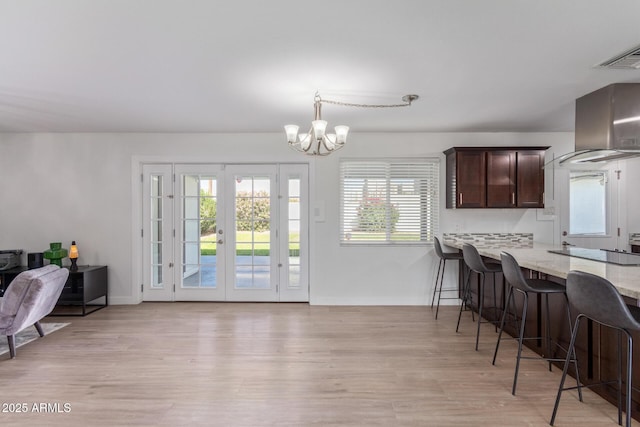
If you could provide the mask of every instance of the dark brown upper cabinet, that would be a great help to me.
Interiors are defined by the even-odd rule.
[[[550,147],[454,147],[444,152],[446,156],[446,208],[544,208],[544,151]]]

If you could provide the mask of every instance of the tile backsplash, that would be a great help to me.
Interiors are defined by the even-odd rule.
[[[533,233],[443,233],[443,240],[450,240],[461,241],[467,243],[490,243],[498,241],[501,242],[524,243],[533,242]]]

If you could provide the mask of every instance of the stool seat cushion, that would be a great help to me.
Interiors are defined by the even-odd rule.
[[[530,292],[543,293],[564,293],[567,291],[565,286],[548,280],[538,279],[525,279],[530,288]]]
[[[486,270],[483,272],[488,273],[493,273],[502,272],[502,265],[497,263],[489,262],[485,264]]]
[[[442,257],[443,259],[452,260],[462,260],[463,258],[463,254],[459,252],[442,252]]]

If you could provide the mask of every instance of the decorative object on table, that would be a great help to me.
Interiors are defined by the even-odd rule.
[[[321,98],[317,91],[314,98],[315,117],[307,134],[298,134],[298,125],[288,125],[284,126],[289,146],[294,149],[308,155],[321,156],[325,156],[343,147],[346,142],[347,135],[349,130],[349,126],[335,126],[335,134],[326,134],[327,121],[321,119],[321,104],[325,103],[343,106],[369,108],[383,108],[406,107],[411,105],[413,101],[417,100],[420,96],[411,94],[402,97],[402,104],[360,104],[335,101]]]
[[[68,253],[66,249],[62,248],[62,242],[54,242],[50,244],[50,248],[44,252],[44,258],[49,260],[51,264],[57,265],[61,267],[62,263],[61,259],[67,257]]]
[[[17,250],[4,250],[0,251],[0,270],[7,270],[20,265],[20,256],[23,251],[15,249]]]
[[[37,253],[28,253],[28,268],[31,269],[39,268],[43,266],[44,266],[43,255],[42,251]]]
[[[78,269],[77,265],[78,251],[75,241],[72,241],[71,246],[69,250],[69,257],[71,262],[70,271],[77,271]]]

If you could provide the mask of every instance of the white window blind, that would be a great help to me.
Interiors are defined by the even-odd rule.
[[[342,160],[340,166],[341,208],[341,244],[422,244],[433,241],[433,237],[438,231],[439,199],[439,159],[417,159]]]

